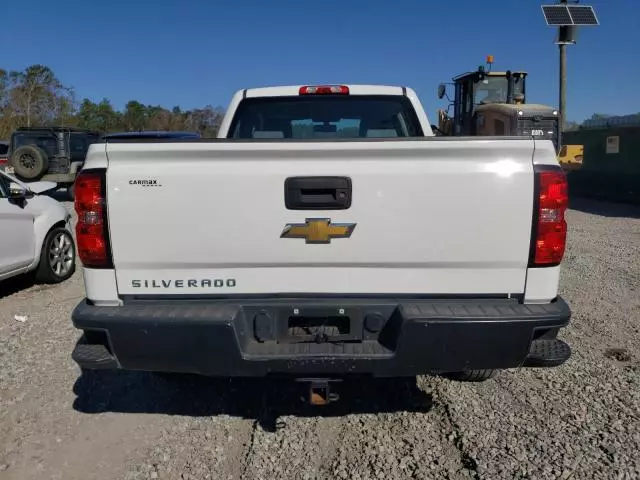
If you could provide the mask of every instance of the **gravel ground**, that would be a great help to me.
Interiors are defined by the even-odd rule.
[[[420,377],[415,381],[360,382],[346,385],[342,401],[323,410],[311,409],[302,404],[295,385],[257,381],[227,382],[187,376],[175,380],[142,373],[116,372],[83,377],[69,356],[78,335],[70,324],[70,312],[83,295],[81,272],[59,286],[42,286],[14,280],[0,284],[0,479],[181,479],[376,479],[425,478],[515,479],[640,478],[640,208],[580,200],[569,213],[570,239],[561,281],[561,292],[574,309],[572,324],[562,334],[575,351],[568,363],[558,369],[507,371],[482,384],[462,384],[438,378]],[[25,322],[16,321],[15,315],[28,316]]]

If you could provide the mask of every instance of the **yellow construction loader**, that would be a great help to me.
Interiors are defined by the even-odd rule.
[[[491,71],[494,56],[487,56],[487,68],[481,66],[475,71],[464,73],[453,78],[454,96],[453,100],[448,97],[445,84],[439,84],[438,96],[441,100],[446,95],[454,109],[453,117],[449,117],[448,110],[439,110],[437,131],[442,135],[465,136],[476,136],[523,135],[552,140],[558,152],[559,117],[557,108],[540,104],[526,103],[526,83],[527,73],[523,71]]]

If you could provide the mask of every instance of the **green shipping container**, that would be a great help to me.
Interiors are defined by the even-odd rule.
[[[626,202],[640,204],[640,126],[623,126],[603,129],[583,129],[563,133],[563,145],[584,145],[583,165],[580,170],[568,173],[569,186],[571,195],[599,198],[605,200]]]

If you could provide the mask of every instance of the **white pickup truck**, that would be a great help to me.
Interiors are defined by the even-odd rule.
[[[388,377],[446,373],[467,380],[486,380],[497,368],[558,366],[570,357],[570,347],[556,336],[569,321],[570,308],[556,293],[566,237],[567,184],[551,142],[522,137],[436,138],[415,93],[407,87],[332,85],[261,88],[238,91],[231,102],[216,139],[120,139],[92,145],[76,184],[77,243],[84,270],[86,297],[72,313],[73,325],[84,332],[73,353],[74,361],[86,369],[114,368],[163,372],[186,372],[218,376],[260,376],[278,374],[321,379],[359,374]]]

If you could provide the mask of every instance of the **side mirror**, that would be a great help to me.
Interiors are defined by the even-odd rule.
[[[439,99],[441,99],[445,96],[446,92],[446,85],[444,84],[440,84],[438,87],[437,94]]]
[[[24,187],[12,181],[9,188],[9,199],[14,200],[22,200],[26,199],[30,192]]]
[[[432,124],[430,125],[432,130],[432,131],[439,135],[444,135],[444,134],[436,125]]]

